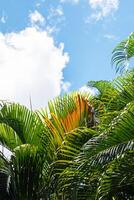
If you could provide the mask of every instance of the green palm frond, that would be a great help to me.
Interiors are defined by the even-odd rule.
[[[90,87],[96,88],[98,91],[98,92],[93,98],[91,102],[95,109],[97,114],[99,114],[99,117],[103,115],[105,113],[109,111],[117,110],[117,106],[112,108],[112,104],[116,98],[118,94],[118,92],[115,86],[112,81],[91,81],[86,84]]]
[[[57,155],[57,159],[55,163],[54,164],[54,170],[56,174],[59,174],[65,169],[73,164],[74,160],[79,154],[83,145],[96,134],[96,131],[92,130],[93,129],[88,129],[85,127],[80,127],[82,128],[78,128],[68,133],[65,137],[63,142],[59,148],[56,153]]]
[[[19,146],[14,149],[14,153],[11,157],[10,164],[10,174],[9,191],[9,195],[14,199],[15,197],[15,200],[20,199],[20,200],[25,199],[29,200],[36,199],[40,199],[41,193],[43,191],[45,182],[45,177],[43,171],[45,160],[45,155],[42,155],[41,153],[36,146],[28,144],[24,144]],[[48,170],[48,164],[47,167],[45,165],[45,169]]]
[[[39,117],[36,112],[33,112],[28,109],[24,106],[22,106],[18,104],[12,103],[14,104],[4,104],[0,111],[0,143],[4,145],[11,150],[12,150],[19,145],[24,144],[31,144],[35,145],[39,147],[49,156],[49,153],[48,148],[52,146],[51,142],[51,138],[49,134],[47,132],[45,128],[44,124]],[[46,145],[42,147],[42,140],[41,138],[42,136]]]
[[[87,200],[94,200],[96,195],[97,186],[98,182],[98,178],[100,177],[100,171],[92,173],[92,176],[83,176],[83,172],[80,170],[79,169],[79,165],[76,164],[78,163],[75,163],[66,168],[60,175],[58,181],[58,185],[57,189],[58,191],[63,193],[67,198],[73,200],[74,198],[80,200],[80,199]]]
[[[121,114],[112,121],[108,129],[104,133],[99,135],[100,136],[92,137],[83,147],[82,145],[81,151],[78,156],[75,156],[71,163],[71,165],[64,170],[61,174],[59,178],[59,186],[58,184],[59,190],[62,186],[63,190],[63,193],[67,194],[71,194],[70,200],[73,197],[71,192],[76,190],[76,194],[77,198],[82,200],[82,194],[84,199],[96,199],[96,190],[99,184],[99,179],[101,175],[105,170],[111,161],[115,159],[115,163],[119,156],[120,157],[126,152],[134,148],[134,128],[133,124],[134,118],[134,102],[130,102],[127,106],[121,113]],[[86,195],[88,195],[84,197],[83,192],[87,190]],[[78,194],[81,190],[81,196],[80,193],[78,198]],[[103,198],[106,199],[108,198]]]
[[[114,86],[115,86],[117,91],[118,91],[118,95],[117,98],[119,102],[120,106],[120,108],[122,108],[128,103],[134,100],[134,71],[133,69],[127,72],[122,76],[117,77],[113,82]]]
[[[114,90],[115,90],[113,87],[112,83],[109,81],[99,80],[101,81],[89,81],[87,84],[87,86],[92,87],[97,89],[99,93],[98,92],[99,97],[103,96],[106,92],[107,93],[108,90],[112,92]]]
[[[0,123],[0,141],[1,145],[2,145],[7,148],[11,150],[11,151],[17,146],[21,145],[22,143],[20,139],[14,130],[8,125],[4,123]]]
[[[75,158],[80,154],[81,149],[85,143],[86,142],[96,134],[96,131],[89,129],[85,127],[81,127],[74,130],[66,134],[64,141],[60,147],[57,151],[57,160],[53,163],[52,167],[52,171],[53,181],[56,182],[54,192],[57,191],[58,193],[58,199],[60,199],[62,195],[66,199],[71,199],[69,200],[76,198],[80,200],[85,199],[89,196],[91,197],[91,194],[88,185],[88,180],[80,182],[81,179],[75,168],[73,171],[74,162]]]
[[[51,181],[52,179],[51,185],[53,185],[53,193],[58,192],[58,194],[59,196],[62,192],[61,191],[65,183],[61,183],[61,175],[65,170],[73,166],[73,161],[80,151],[82,146],[96,133],[94,130],[90,130],[90,132],[86,127],[80,128],[78,128],[70,132],[65,135],[64,140],[59,148],[57,149],[56,154],[56,160],[51,165]],[[59,183],[59,178],[60,180],[60,184]],[[58,195],[58,199],[60,198]],[[61,187],[60,185],[61,184]],[[67,199],[67,196],[66,197]]]
[[[112,55],[113,53],[112,59],[112,61],[111,59],[113,66],[115,63],[116,68],[116,72],[123,72],[126,68],[127,70],[129,59],[132,58],[134,55],[134,33],[131,33],[126,40],[122,41],[121,43],[117,45],[115,49],[113,50]]]
[[[108,167],[109,168],[105,171],[100,179],[100,185],[98,189],[98,198],[101,199],[112,199],[112,197],[118,198],[121,199],[133,199],[134,197],[134,151],[131,151],[121,156],[117,159],[112,162]]]
[[[35,199],[40,200],[41,197],[44,196],[44,192],[46,192],[46,187],[48,191],[49,185],[48,186],[49,169],[49,165],[46,159],[46,155],[42,154],[42,153],[38,147],[30,144],[25,144],[18,146],[15,148],[10,160],[8,160],[3,156],[5,155],[1,155],[0,160],[0,180],[2,180],[2,186],[0,183],[0,197],[4,199],[3,195],[8,199],[12,200],[16,200],[20,199],[21,200],[25,199],[27,200],[31,200]],[[4,193],[5,190],[5,194],[2,193]]]
[[[109,126],[109,128],[102,134],[95,138],[93,138],[86,143],[83,149],[83,151],[79,156],[81,167],[85,167],[86,170],[90,170],[89,166],[104,165],[114,159],[118,156],[129,150],[130,150],[134,149],[134,128],[133,124],[134,118],[134,102],[131,102],[121,113],[121,114],[114,119]]]
[[[42,195],[46,189],[44,188],[49,188],[48,178],[49,176],[49,160],[51,160],[49,151],[52,147],[51,138],[49,134],[46,131],[44,124],[41,120],[37,114],[29,110],[25,107],[18,104],[7,104],[5,103],[2,107],[0,111],[0,142],[3,146],[8,148],[12,153],[11,157],[8,161],[8,167],[4,164],[0,166],[1,177],[5,177],[5,190],[9,192],[6,194],[7,199],[14,200],[23,199],[31,200],[36,199],[40,199]],[[3,163],[4,155],[5,154],[1,154],[0,162]],[[42,141],[42,137],[44,138],[45,146],[43,145]]]
[[[3,123],[11,127],[16,133],[20,140],[23,144],[28,143],[34,143],[38,144],[39,139],[38,138],[38,134],[39,134],[41,129],[41,125],[37,116],[32,112],[25,107],[18,104],[13,104],[9,105],[5,104],[0,111],[0,123]],[[39,125],[40,123],[40,127]]]
[[[65,136],[64,141],[58,151],[59,154],[60,152],[60,156],[63,157],[68,158],[69,160],[76,157],[80,151],[81,147],[91,138],[96,134],[96,131],[95,131],[91,129],[89,129],[85,127],[83,127],[75,129],[69,133]]]
[[[134,71],[132,70],[127,72],[122,76],[120,76],[114,79],[114,80],[110,82],[106,81],[92,81],[88,83],[88,86],[96,88],[99,92],[95,95],[91,101],[91,103],[93,106],[95,110],[96,118],[97,118],[99,122],[98,127],[102,129],[103,130],[106,128],[113,119],[115,117],[119,115],[121,111],[129,102],[133,101],[134,97]]]

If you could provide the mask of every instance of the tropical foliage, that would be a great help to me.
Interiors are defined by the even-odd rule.
[[[112,54],[113,52],[112,60],[112,64],[115,64],[116,69],[117,73],[118,71],[122,72],[126,69],[127,69],[129,62],[129,61],[134,55],[134,32],[132,32],[128,37],[127,39],[126,39],[116,46],[117,47],[113,50]]]
[[[35,111],[30,110],[25,107],[15,103],[1,102],[0,117],[0,141],[1,145],[0,162],[0,199],[5,200],[89,200],[93,200],[102,199],[107,200],[134,199],[134,70],[132,69],[126,71],[121,75],[112,81],[90,81],[86,86],[97,89],[96,96],[79,93],[73,93],[59,97],[48,103],[48,107],[44,109]],[[113,51],[112,61],[116,66],[116,70],[122,72],[130,58],[134,56],[134,34],[131,34],[128,38],[119,44]],[[10,156],[3,152],[8,150]]]

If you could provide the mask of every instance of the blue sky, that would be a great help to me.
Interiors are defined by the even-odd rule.
[[[0,72],[1,76],[0,83],[0,99],[5,99],[13,101],[17,101],[28,106],[29,104],[29,98],[31,97],[34,107],[37,108],[45,106],[49,100],[62,93],[65,92],[79,89],[90,80],[110,80],[116,76],[115,71],[111,66],[110,62],[112,49],[116,46],[117,43],[128,36],[133,31],[134,13],[133,15],[134,1],[132,0],[49,0],[5,0],[0,2],[0,55]]]

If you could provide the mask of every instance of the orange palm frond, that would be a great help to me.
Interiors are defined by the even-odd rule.
[[[49,114],[46,115],[42,113],[39,114],[41,114],[46,125],[46,126],[53,135],[54,139],[55,137],[59,146],[62,142],[64,138],[65,134],[66,134],[76,128],[83,126],[87,126],[87,122],[88,120],[90,121],[92,117],[93,113],[93,109],[91,105],[89,104],[89,100],[88,96],[82,94],[76,93],[72,93],[72,94],[61,97],[56,99],[52,102],[49,102]]]

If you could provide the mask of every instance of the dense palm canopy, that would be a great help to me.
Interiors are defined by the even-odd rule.
[[[91,200],[102,199],[106,200],[121,199],[134,199],[134,158],[133,160],[134,151],[134,69],[127,71],[112,81],[90,81],[87,85],[98,90],[95,96],[91,96],[86,94],[77,93],[73,93],[59,97],[48,103],[48,108],[36,111],[32,111],[23,106],[13,103],[1,102],[0,117],[0,143],[2,147],[0,155],[0,199],[5,200],[69,200],[73,199],[80,200]],[[130,58],[134,56],[134,34],[131,34],[128,39],[122,42],[114,49],[113,54],[112,61],[116,66],[117,71],[122,71]],[[3,150],[6,148],[9,150],[11,155],[7,157]]]
[[[10,199],[40,199],[43,195],[45,199],[50,198],[51,194],[54,193],[57,177],[54,173],[54,166],[50,167],[53,163],[55,161],[62,157],[63,152],[67,153],[68,151],[72,158],[79,152],[80,146],[93,136],[84,128],[79,128],[85,126],[86,126],[89,121],[92,121],[92,108],[88,100],[89,96],[84,96],[76,93],[55,99],[55,102],[50,102],[47,109],[35,112],[29,110],[25,107],[18,104],[10,104],[6,103],[2,105],[0,112],[0,137],[1,145],[9,149],[12,153],[11,158],[7,159],[5,155],[1,152],[1,177],[5,176],[6,188],[5,190]],[[71,151],[71,145],[76,146],[75,152]],[[70,148],[65,146],[70,143]]]
[[[99,91],[99,95],[94,97],[93,102],[97,119],[99,119],[99,123],[94,127],[89,128],[94,130],[94,136],[85,143],[81,149],[80,153],[74,158],[72,167],[65,170],[61,176],[60,185],[64,186],[63,188],[70,194],[69,190],[74,190],[76,188],[77,199],[107,199],[118,198],[114,192],[107,194],[108,192],[105,188],[110,187],[117,188],[121,186],[115,184],[111,185],[110,180],[108,186],[105,187],[100,184],[104,184],[103,179],[104,175],[111,166],[113,162],[116,163],[120,161],[120,158],[125,157],[125,153],[126,153],[134,149],[134,127],[133,123],[134,119],[134,71],[127,72],[123,77],[120,77],[113,81],[109,87],[109,82],[90,82],[89,85],[96,86]],[[127,177],[123,177],[121,173],[120,178],[122,182]],[[87,196],[83,198],[87,189],[89,191],[86,192]],[[106,197],[100,196],[104,194],[108,196]],[[133,189],[132,180],[130,184]],[[103,87],[102,91],[98,88]],[[74,199],[71,197],[68,199]],[[132,172],[131,176],[134,174]],[[131,167],[133,168],[133,164]]]

